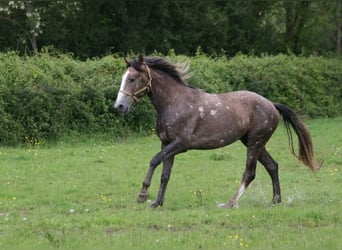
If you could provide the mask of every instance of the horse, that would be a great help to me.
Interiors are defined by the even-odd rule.
[[[313,147],[310,133],[298,115],[290,108],[284,104],[274,103],[264,97],[253,92],[243,90],[226,93],[211,94],[190,85],[186,81],[191,75],[189,71],[189,63],[172,63],[161,57],[144,57],[140,55],[137,59],[129,61],[125,58],[127,69],[123,75],[120,88],[114,106],[118,112],[126,114],[130,111],[132,104],[137,103],[144,95],[148,96],[156,111],[156,131],[161,143],[161,150],[151,159],[148,171],[137,199],[139,203],[146,202],[149,198],[148,188],[150,187],[152,177],[157,166],[163,162],[160,185],[156,200],[150,205],[153,209],[163,205],[166,191],[174,161],[176,155],[194,149],[202,150],[220,148],[239,140],[247,147],[247,156],[245,168],[239,188],[233,196],[227,202],[217,205],[222,208],[238,207],[238,200],[255,177],[257,160],[263,165],[271,178],[273,189],[272,204],[281,203],[281,194],[278,170],[278,164],[272,157],[265,146],[278,126],[280,115],[282,116],[290,143],[291,152],[305,165],[313,171],[319,170],[320,165],[313,161]],[[298,141],[298,156],[294,151],[291,128],[297,133]]]

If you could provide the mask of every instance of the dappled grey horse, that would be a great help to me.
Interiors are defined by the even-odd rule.
[[[190,149],[212,149],[222,147],[239,140],[247,147],[247,156],[245,169],[240,186],[232,198],[225,203],[218,205],[223,208],[238,206],[238,201],[255,176],[257,160],[265,167],[272,180],[273,190],[273,203],[281,203],[281,194],[278,173],[278,164],[270,155],[265,146],[279,124],[279,112],[282,116],[289,136],[291,149],[295,156],[290,127],[294,129],[298,137],[299,149],[298,158],[313,171],[318,170],[320,166],[313,161],[313,149],[310,133],[294,111],[285,105],[273,103],[265,98],[253,92],[241,91],[219,94],[210,94],[188,85],[185,81],[189,76],[187,64],[173,64],[162,58],[154,57],[144,58],[140,55],[138,60],[126,61],[127,69],[123,76],[119,92],[114,106],[119,112],[126,113],[130,111],[131,105],[147,94],[155,108],[157,113],[156,130],[162,144],[162,150],[151,159],[150,166],[138,197],[138,202],[144,202],[149,198],[148,191],[154,171],[159,164],[163,161],[163,168],[161,176],[161,182],[157,198],[150,206],[157,207],[163,204],[166,190],[175,156]]]

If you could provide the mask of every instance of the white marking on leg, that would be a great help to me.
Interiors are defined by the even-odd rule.
[[[241,196],[242,196],[246,189],[244,184],[241,184],[241,185],[238,190],[237,195],[235,199],[235,202],[237,202]]]
[[[246,184],[242,183],[239,188],[238,190],[234,195],[228,202],[224,203],[217,204],[217,206],[221,208],[225,208],[238,207],[238,201],[241,196],[242,196],[246,189],[245,185]]]

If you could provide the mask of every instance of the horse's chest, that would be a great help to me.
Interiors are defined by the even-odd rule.
[[[165,142],[169,142],[173,140],[181,134],[186,133],[187,133],[188,128],[189,124],[183,119],[179,116],[175,115],[176,116],[167,119],[162,117],[161,118],[157,120],[156,126],[156,130],[159,137],[161,141]]]
[[[172,141],[172,137],[173,131],[172,133],[173,128],[173,124],[163,119],[159,118],[156,123],[156,131],[161,141],[166,143]]]

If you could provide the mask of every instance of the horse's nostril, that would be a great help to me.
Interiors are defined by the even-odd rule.
[[[117,104],[119,105],[115,105],[115,107],[119,112],[123,113],[127,112],[126,109],[125,105],[121,104]]]
[[[115,103],[114,108],[118,110],[122,110],[124,106],[121,104],[116,104]]]

